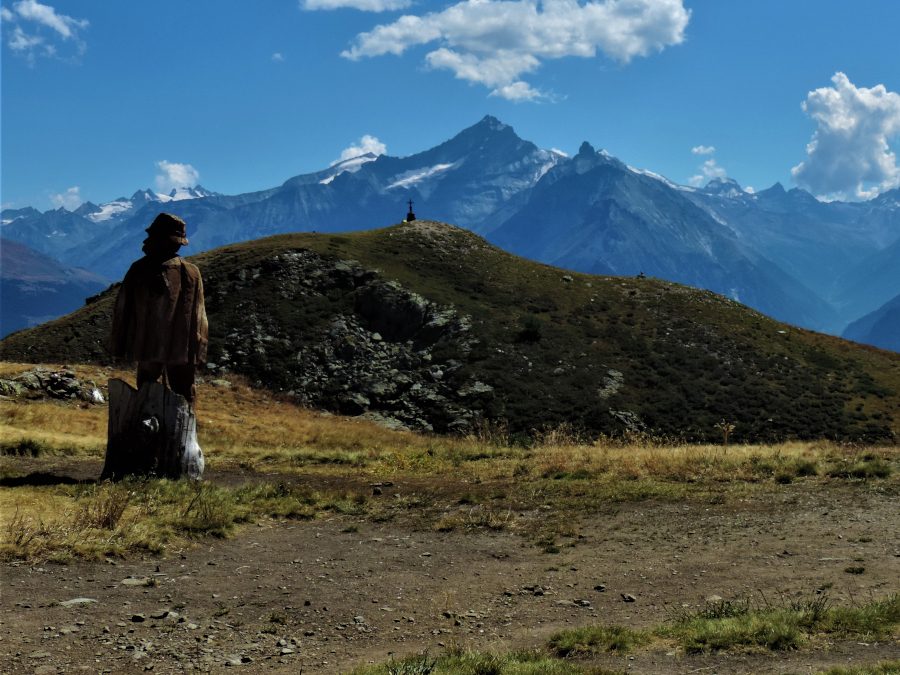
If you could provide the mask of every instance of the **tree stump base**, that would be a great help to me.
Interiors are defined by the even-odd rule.
[[[185,477],[197,480],[201,478],[206,463],[196,436],[196,415],[185,398],[159,383],[144,384],[139,391],[119,378],[108,381],[109,403],[108,444],[101,479],[118,480],[129,475],[155,476],[175,479]]]

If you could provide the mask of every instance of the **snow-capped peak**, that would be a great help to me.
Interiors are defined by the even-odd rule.
[[[160,201],[166,202],[171,201],[178,201],[192,199],[198,199],[213,196],[217,194],[206,189],[199,185],[191,187],[185,187],[173,188],[168,195],[157,195]]]
[[[360,169],[366,163],[377,160],[378,156],[371,152],[370,152],[341,161],[334,164],[330,167],[330,173],[324,178],[319,181],[322,184],[329,184],[339,175],[345,172],[354,173]]]

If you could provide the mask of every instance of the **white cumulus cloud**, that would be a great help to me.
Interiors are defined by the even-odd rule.
[[[377,155],[382,155],[386,153],[386,145],[380,141],[377,137],[366,134],[361,137],[358,144],[352,144],[341,152],[339,159],[332,163],[333,164],[370,153]]]
[[[868,199],[883,191],[900,185],[900,169],[897,165],[896,156],[889,146],[889,139],[900,135],[900,94],[888,91],[882,84],[869,88],[855,86],[843,72],[837,72],[832,78],[833,87],[823,87],[808,93],[803,109],[818,125],[806,148],[807,158],[792,169],[792,174],[798,185],[825,199]]]
[[[69,211],[77,209],[83,202],[80,192],[80,186],[74,186],[67,189],[65,192],[51,195],[50,198],[51,203],[57,208],[62,207]]]
[[[0,12],[0,18],[3,22],[7,46],[15,53],[26,58],[32,63],[40,56],[49,57],[58,55],[60,45],[67,44],[73,46],[76,55],[82,54],[86,46],[80,32],[90,26],[86,19],[79,19],[57,12],[54,7],[32,0],[21,0],[12,4],[12,10],[4,6]]]
[[[681,0],[595,0],[582,3],[575,0],[464,0],[439,12],[404,16],[358,35],[342,56],[352,60],[389,54],[400,55],[413,46],[436,43],[436,48],[426,54],[426,63],[433,68],[450,70],[458,78],[490,88],[493,95],[513,100],[542,99],[543,94],[519,78],[536,70],[543,61],[568,57],[592,58],[601,53],[623,64],[682,42],[690,14]]]
[[[170,193],[173,189],[193,187],[198,184],[200,174],[192,165],[184,163],[170,162],[162,160],[155,163],[159,172],[155,178],[155,182],[158,192],[166,194]]]
[[[306,10],[332,10],[336,9],[347,8],[371,12],[377,12],[392,11],[406,8],[412,4],[410,0],[301,0],[301,7]]]
[[[274,62],[283,62],[285,59],[284,55],[280,52],[274,52],[271,56],[271,60]]]
[[[690,177],[689,184],[696,187],[701,186],[714,179],[719,178],[723,179],[727,177],[727,172],[724,167],[720,166],[713,155],[716,150],[714,146],[709,146],[699,145],[691,149],[692,154],[703,156],[710,156],[698,168],[699,173]]]

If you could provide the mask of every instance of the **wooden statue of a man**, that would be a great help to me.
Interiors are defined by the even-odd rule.
[[[197,267],[178,256],[178,249],[187,243],[185,222],[179,217],[161,212],[146,230],[148,235],[143,244],[144,257],[133,263],[126,274],[115,303],[111,339],[111,351],[114,356],[138,362],[137,386],[156,381],[162,376],[172,391],[182,395],[192,406],[195,399],[195,368],[206,361],[208,334],[202,278]]]

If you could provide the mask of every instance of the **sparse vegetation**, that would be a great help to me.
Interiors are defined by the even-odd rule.
[[[412,655],[380,665],[353,670],[351,675],[549,675],[577,675],[586,671],[577,664],[555,658],[539,650],[531,651],[521,651],[504,654],[495,654],[457,649],[451,649],[442,655],[432,658],[427,653]],[[593,668],[589,671],[595,675],[603,675],[609,671]]]
[[[900,674],[900,660],[891,660],[874,664],[855,667],[843,668],[844,667],[833,668],[822,672],[822,675],[895,675]]]
[[[754,607],[749,601],[712,603],[698,612],[679,617],[672,623],[655,630],[658,636],[674,639],[688,653],[757,647],[775,651],[796,649],[815,637],[822,635],[879,639],[891,636],[900,624],[900,596],[893,595],[883,600],[853,607],[830,606],[827,594],[821,594],[778,606]]]
[[[556,634],[549,640],[549,648],[555,655],[561,657],[582,656],[608,652],[623,654],[650,642],[650,635],[642,631],[637,631],[620,626],[590,626],[568,630]]]
[[[172,546],[180,546],[199,536],[227,537],[238,524],[269,517],[309,519],[322,512],[363,513],[367,503],[356,494],[314,492],[278,484],[263,483],[235,488],[216,487],[210,484],[163,480],[127,480],[120,483],[17,488],[4,491],[0,504],[5,521],[0,539],[0,556],[33,559],[52,558],[121,556],[140,551],[160,552]],[[5,510],[18,502],[7,520]]]
[[[635,630],[620,626],[586,626],[558,632],[551,637],[545,650],[540,650],[502,654],[488,654],[450,649],[444,654],[431,659],[427,654],[414,655],[385,664],[356,670],[353,675],[378,675],[396,673],[436,673],[458,675],[489,673],[610,673],[587,664],[593,656],[607,654],[623,655],[657,644],[675,644],[686,653],[759,649],[778,651],[797,649],[821,637],[874,640],[894,637],[900,622],[900,596],[894,595],[879,601],[853,607],[830,607],[827,596],[820,595],[778,606],[755,607],[749,600],[711,602],[696,612],[686,614],[648,630]],[[829,670],[828,675],[874,675],[897,672],[897,661],[887,661],[869,667]]]

